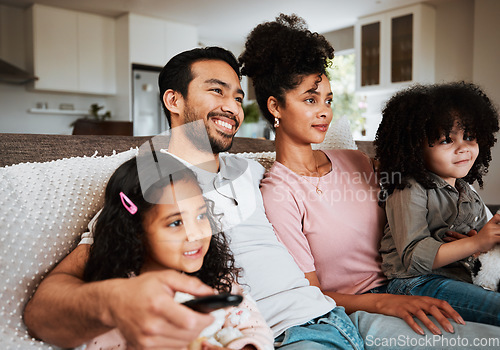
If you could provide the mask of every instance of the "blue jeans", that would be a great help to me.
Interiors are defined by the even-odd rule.
[[[283,350],[292,350],[296,349],[313,350],[340,349],[348,349],[363,350],[364,346],[363,341],[357,329],[345,312],[344,308],[337,306],[333,310],[326,314],[301,325],[291,327],[274,340],[281,345],[276,347]]]
[[[475,285],[437,275],[430,274],[412,278],[398,279],[394,279],[390,281],[386,288],[387,293],[393,294],[427,296],[447,301],[462,317],[464,320],[469,321],[500,326],[500,293],[489,291]]]
[[[364,340],[366,350],[408,350],[412,349],[425,350],[445,349],[462,350],[475,350],[479,349],[483,350],[490,349],[498,350],[500,347],[500,328],[491,325],[469,322],[465,325],[457,324],[450,320],[454,328],[454,333],[449,333],[442,329],[436,319],[429,315],[430,320],[441,329],[442,335],[434,335],[426,328],[420,320],[415,319],[425,332],[425,335],[420,335],[413,331],[402,319],[395,317],[369,313],[362,311],[358,311],[353,313],[349,316],[358,329]],[[315,348],[304,346],[306,347],[297,347],[293,349],[309,350]]]

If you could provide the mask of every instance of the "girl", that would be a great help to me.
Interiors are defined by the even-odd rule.
[[[397,294],[428,295],[445,300],[467,320],[500,325],[500,295],[471,284],[469,262],[472,255],[489,250],[500,242],[500,215],[496,214],[488,223],[484,204],[478,194],[468,185],[477,181],[481,187],[491,159],[491,150],[496,140],[494,136],[499,129],[498,114],[491,102],[480,88],[472,84],[463,82],[424,86],[418,85],[398,93],[389,100],[383,111],[383,119],[379,127],[375,141],[380,167],[382,184],[381,201],[385,208],[388,221],[381,244],[382,269],[390,281],[387,291]],[[450,235],[458,238],[463,234],[468,234],[465,238],[454,240],[447,238],[447,233],[451,229]]]
[[[333,56],[333,49],[324,37],[308,30],[305,21],[294,15],[289,16],[281,14],[275,21],[260,24],[248,36],[244,51],[240,57],[242,73],[252,78],[258,103],[263,114],[276,131],[276,161],[261,183],[261,187],[266,213],[279,239],[287,248],[311,284],[343,306],[367,341],[375,337],[419,337],[407,327],[407,322],[417,334],[424,334],[422,324],[434,334],[442,334],[442,339],[472,338],[499,332],[496,327],[471,323],[466,326],[458,313],[445,302],[434,298],[402,295],[397,296],[384,293],[388,282],[381,269],[381,259],[378,251],[385,221],[384,211],[378,205],[378,186],[372,163],[366,155],[356,150],[341,150],[313,151],[311,143],[322,143],[332,116],[331,104],[333,96],[325,70]],[[361,321],[364,311],[379,314],[376,321],[366,328]],[[313,336],[305,332],[293,335],[293,327],[285,333],[289,338]],[[453,327],[447,316],[458,324]],[[438,323],[447,332],[441,332]]]
[[[110,178],[106,189],[104,206],[95,226],[95,234],[84,273],[84,278],[87,282],[115,278],[127,278],[151,271],[167,269],[174,269],[197,277],[206,284],[221,292],[241,291],[236,285],[239,269],[235,267],[233,256],[230,251],[225,235],[216,228],[212,208],[212,203],[204,199],[194,173],[175,158],[167,154],[155,153],[155,161],[148,161],[154,157],[134,158],[121,165]],[[238,308],[228,309],[224,327],[227,331],[217,334],[226,339],[218,339],[229,349],[263,349],[272,348],[272,333],[250,300],[246,298]],[[125,343],[119,331],[115,329],[91,341],[88,345],[88,349],[114,349]],[[205,343],[204,349],[219,347]]]

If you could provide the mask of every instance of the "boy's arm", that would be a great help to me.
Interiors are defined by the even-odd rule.
[[[63,347],[76,347],[113,328],[118,327],[129,344],[135,348],[143,349],[153,345],[158,347],[183,348],[214,320],[211,316],[197,313],[173,301],[173,295],[177,290],[196,295],[214,294],[212,290],[197,279],[171,271],[146,273],[134,278],[126,279],[113,279],[99,282],[85,283],[82,279],[84,267],[88,256],[89,245],[82,244],[71,253],[43,280],[35,294],[26,307],[24,314],[24,320],[31,334],[49,343]]]
[[[386,235],[390,235],[391,247],[382,247],[385,249],[396,249],[398,257],[396,264],[401,263],[407,276],[413,276],[431,273],[433,269],[433,264],[437,251],[443,243],[435,239],[431,234],[427,220],[427,215],[430,213],[427,207],[428,203],[427,191],[419,184],[415,182],[410,188],[405,188],[401,190],[396,190],[388,197],[385,208],[386,212],[387,220],[390,230]],[[382,244],[389,241],[384,237]],[[382,250],[382,254],[386,253]]]
[[[500,244],[500,214],[496,213],[477,234],[465,237],[461,239],[446,243],[440,246],[435,257],[433,265],[433,269],[439,268],[467,257],[479,252],[484,252],[493,248],[496,244]]]

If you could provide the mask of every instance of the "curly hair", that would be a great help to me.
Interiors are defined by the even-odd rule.
[[[486,95],[478,86],[471,83],[458,82],[441,84],[427,85],[415,85],[399,92],[389,99],[382,112],[383,117],[375,138],[376,156],[380,163],[382,193],[381,200],[392,193],[396,189],[402,189],[409,186],[408,179],[413,178],[425,188],[430,189],[436,187],[425,167],[423,155],[425,145],[431,146],[444,135],[449,135],[456,121],[467,134],[476,138],[479,148],[479,155],[469,172],[463,179],[471,184],[476,180],[482,189],[483,183],[483,177],[487,172],[491,157],[491,149],[496,141],[495,134],[499,129],[499,117],[497,109]]]
[[[156,204],[150,199],[160,197],[164,188],[179,181],[191,181],[199,186],[196,175],[178,160],[167,154],[155,153],[154,158],[156,162],[143,163],[135,157],[121,165],[110,178],[106,188],[104,206],[95,224],[94,241],[90,248],[89,255],[84,271],[84,281],[96,281],[114,278],[127,278],[133,275],[139,275],[148,254],[147,236],[143,226],[144,220]],[[189,274],[197,277],[204,283],[221,292],[230,292],[233,284],[237,279],[241,269],[235,267],[235,260],[230,250],[226,236],[218,227],[214,213],[214,203],[206,199],[208,217],[212,231],[211,241],[200,270]],[[156,169],[158,164],[167,169],[175,169],[174,173],[162,177],[148,188],[143,196],[139,173],[157,174]],[[121,201],[120,192],[124,193],[138,208],[136,215],[130,214],[124,207]],[[146,169],[138,170],[137,163],[146,165]]]
[[[273,125],[274,118],[267,108],[268,97],[273,96],[281,103],[285,104],[285,93],[299,85],[304,77],[311,74],[327,75],[326,68],[330,65],[330,61],[334,56],[334,49],[324,36],[308,31],[306,21],[294,14],[290,15],[280,14],[274,21],[262,23],[253,29],[247,38],[244,51],[239,57],[242,75],[246,75],[252,79],[255,90],[257,102],[265,118]]]

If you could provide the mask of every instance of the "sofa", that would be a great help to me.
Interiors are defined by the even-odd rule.
[[[45,275],[77,245],[80,235],[87,230],[87,224],[102,206],[104,189],[109,177],[118,166],[135,155],[138,147],[150,141],[151,137],[14,134],[0,134],[0,207],[0,279],[3,283],[0,287],[0,349],[44,350],[57,348],[31,338],[27,332],[22,319],[22,313],[25,305]],[[373,157],[374,153],[372,141],[353,141],[348,124],[345,120],[341,120],[330,127],[324,142],[319,145],[312,145],[316,149],[348,148],[361,150]],[[229,151],[260,162],[266,169],[272,165],[275,157],[273,141],[237,137]]]
[[[135,155],[138,147],[150,141],[151,137],[76,135],[0,134],[0,180],[2,185],[0,189],[0,278],[3,282],[0,291],[0,349],[57,349],[52,346],[31,338],[27,332],[22,319],[22,313],[25,305],[45,275],[77,245],[80,235],[87,230],[87,224],[102,206],[105,186],[109,177],[118,166]],[[268,169],[274,161],[274,141],[236,137],[230,151],[258,161]],[[373,156],[371,142],[353,142],[347,123],[331,126],[327,140],[316,148],[359,148]]]

